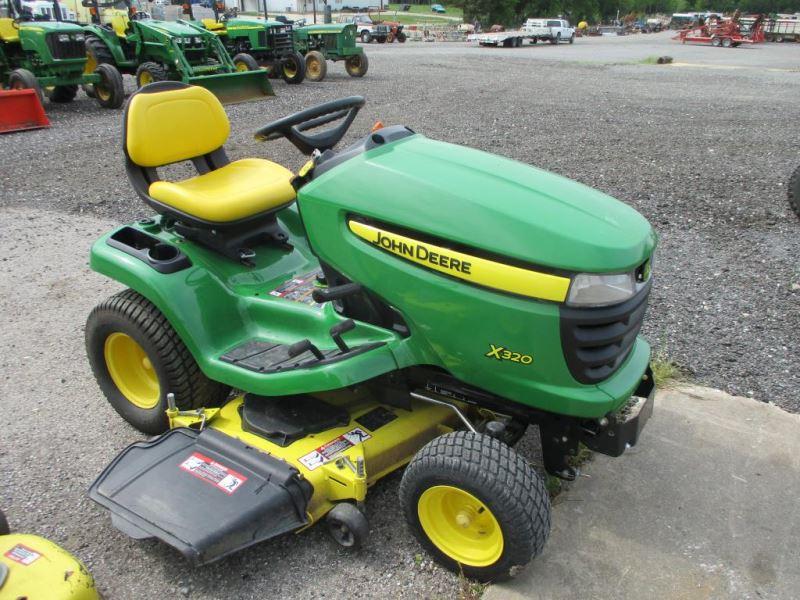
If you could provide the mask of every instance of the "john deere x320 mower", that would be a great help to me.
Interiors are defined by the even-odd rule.
[[[231,161],[223,149],[230,127],[220,103],[208,91],[174,81],[147,85],[131,97],[125,111],[123,146],[129,179],[140,198],[157,213],[103,235],[91,250],[91,267],[128,287],[93,309],[86,325],[87,352],[99,385],[116,411],[140,431],[159,436],[127,447],[90,486],[90,497],[110,510],[114,524],[135,538],[159,537],[199,565],[324,519],[336,541],[358,547],[369,533],[363,506],[369,488],[385,475],[404,467],[399,500],[412,531],[436,560],[475,579],[492,579],[528,562],[542,550],[550,529],[550,506],[542,477],[512,448],[531,423],[540,428],[545,470],[568,480],[576,475],[569,461],[581,444],[614,457],[636,442],[654,403],[648,344],[638,336],[650,288],[655,234],[645,219],[624,204],[577,183],[504,158],[426,138],[403,126],[380,127],[345,149],[335,149],[363,105],[363,97],[343,98],[274,121],[256,132],[257,140],[287,139],[310,159],[298,173],[258,157]],[[161,179],[160,167],[191,159],[199,174],[181,182]]]

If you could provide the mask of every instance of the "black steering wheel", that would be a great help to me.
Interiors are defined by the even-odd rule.
[[[315,106],[274,121],[255,132],[255,138],[260,141],[276,140],[284,136],[304,154],[309,155],[316,150],[323,152],[334,147],[342,138],[349,128],[358,112],[365,105],[365,99],[360,96],[351,96]],[[315,134],[302,133],[341,119],[344,119],[339,124]]]

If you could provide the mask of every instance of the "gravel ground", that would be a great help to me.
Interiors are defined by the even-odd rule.
[[[352,94],[364,94],[369,102],[352,128],[352,140],[376,121],[406,124],[426,135],[491,151],[575,178],[630,203],[651,220],[662,238],[656,265],[657,280],[645,332],[656,347],[681,364],[698,382],[772,402],[799,413],[797,340],[800,321],[800,223],[788,212],[784,184],[800,160],[797,141],[800,43],[729,50],[681,46],[664,35],[578,40],[574,46],[484,49],[458,44],[370,45],[370,73],[362,80],[348,78],[340,65],[333,66],[325,83],[290,87],[277,81],[275,99],[227,107],[232,121],[230,156],[263,156],[297,168],[305,161],[286,141],[257,144],[250,135],[256,127],[303,106]],[[6,352],[0,362],[0,468],[5,475],[0,499],[15,526],[51,537],[84,558],[108,599],[186,595],[193,598],[318,597],[454,597],[459,579],[431,565],[407,531],[396,506],[396,476],[375,487],[368,500],[372,529],[371,546],[354,556],[338,550],[318,528],[253,548],[204,570],[191,570],[174,552],[160,544],[132,541],[112,529],[107,517],[84,496],[88,484],[116,453],[140,436],[120,420],[101,397],[84,358],[82,326],[93,304],[119,288],[87,270],[86,259],[90,241],[114,224],[147,213],[128,185],[122,166],[119,113],[100,110],[82,94],[72,105],[47,105],[53,128],[0,137],[0,207],[0,339]],[[672,54],[685,67],[642,64],[644,58]],[[534,440],[528,440],[522,451],[534,460]]]

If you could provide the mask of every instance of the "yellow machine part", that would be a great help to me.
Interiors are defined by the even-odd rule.
[[[435,437],[451,431],[457,420],[455,413],[449,408],[414,400],[410,410],[380,405],[368,398],[340,398],[321,395],[325,401],[348,409],[352,419],[348,425],[309,435],[284,447],[242,429],[239,409],[244,397],[233,399],[219,410],[206,411],[205,420],[208,425],[251,446],[289,463],[313,486],[314,492],[308,506],[310,524],[317,521],[333,508],[335,502],[345,500],[364,501],[368,487],[384,476],[407,464],[423,445]],[[394,416],[390,421],[372,430],[359,423],[358,418],[380,406]],[[169,412],[171,427],[185,427],[197,424],[203,416],[180,416]],[[322,447],[332,448],[343,447],[341,452],[328,455],[322,464],[311,464]],[[352,435],[344,436],[357,429],[367,435],[360,443],[351,444],[347,439],[353,439]]]
[[[54,543],[38,536],[26,534],[0,535],[0,561],[9,569],[4,581],[0,581],[0,598],[6,599],[47,600],[100,600],[92,576],[76,558]]]

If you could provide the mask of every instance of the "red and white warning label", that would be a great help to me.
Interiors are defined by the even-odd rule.
[[[198,452],[194,452],[179,465],[181,469],[195,476],[216,487],[229,495],[234,493],[243,483],[247,481],[247,477],[221,464]]]
[[[315,450],[299,458],[299,460],[308,470],[313,470],[349,448],[372,438],[364,429],[359,428],[355,428],[320,446]]]
[[[26,566],[31,564],[40,558],[42,555],[34,550],[22,544],[18,544],[13,547],[4,553],[4,556],[9,559]]]

